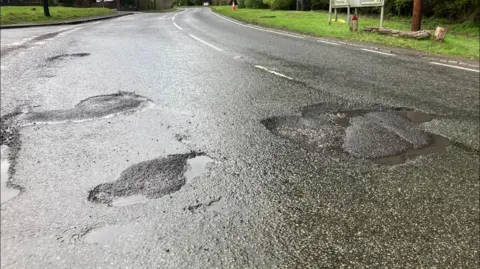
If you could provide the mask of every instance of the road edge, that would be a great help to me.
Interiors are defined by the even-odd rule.
[[[18,24],[4,25],[0,25],[0,29],[14,29],[21,28],[42,27],[53,26],[68,25],[72,25],[85,23],[103,20],[111,19],[130,15],[135,14],[131,12],[127,12],[129,13],[119,13],[111,15],[96,17],[87,17],[83,19],[74,20],[66,21],[62,21],[51,23],[28,24]]]
[[[318,36],[282,29],[256,24],[249,23],[220,13],[210,7],[210,11],[216,15],[235,22],[236,23],[251,27],[269,31],[274,31],[280,34],[289,35],[297,35],[298,37],[309,38],[325,41],[332,41],[340,45],[347,45],[347,46],[364,48],[386,53],[396,53],[394,54],[415,57],[421,57],[428,60],[434,60],[445,63],[457,64],[463,66],[478,68],[480,68],[480,64],[477,60],[459,56],[437,54],[425,52],[420,50],[388,46],[372,43],[355,41],[351,40],[325,36]]]

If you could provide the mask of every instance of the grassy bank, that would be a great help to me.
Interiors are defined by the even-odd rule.
[[[39,6],[1,6],[1,25],[13,24],[36,23],[44,23],[53,22],[76,19],[86,17],[107,15],[115,12],[106,8],[82,8],[60,7],[50,7],[50,11],[51,17],[45,17],[43,11],[43,7]]]
[[[234,11],[228,6],[215,6],[211,9],[219,13],[245,22],[317,36],[330,37],[352,40],[396,47],[414,49],[430,53],[446,55],[461,56],[475,59],[479,58],[479,27],[473,23],[455,24],[451,24],[447,21],[425,19],[423,23],[423,29],[433,29],[437,26],[448,27],[448,33],[444,43],[433,42],[432,40],[423,40],[421,41],[362,32],[353,33],[349,31],[345,14],[338,14],[339,21],[328,25],[328,12],[319,12],[275,11],[260,9],[238,9]],[[402,30],[409,30],[410,26],[409,18],[395,17],[384,21],[384,27],[392,28]],[[367,26],[379,26],[379,17],[373,17],[359,16],[359,28]]]

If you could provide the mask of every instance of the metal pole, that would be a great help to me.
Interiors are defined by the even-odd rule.
[[[347,22],[349,26],[350,24],[350,6],[348,6],[347,9]]]
[[[411,31],[420,31],[421,29],[422,11],[422,0],[414,0],[413,11],[412,20]]]
[[[330,26],[331,24],[332,7],[331,4],[332,0],[330,0],[329,3],[329,13],[328,22]]]
[[[338,20],[338,17],[337,8],[333,9],[335,10],[335,22],[339,21]]]
[[[384,6],[381,7],[380,22],[380,27],[383,27],[384,13]]]
[[[354,13],[356,17],[358,14],[357,8],[355,8],[354,12],[356,13]]]

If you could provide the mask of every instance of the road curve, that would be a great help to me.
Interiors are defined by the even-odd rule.
[[[427,59],[401,55],[380,54],[368,48],[325,43],[313,38],[248,27],[215,15],[207,8],[196,8],[174,13],[143,13],[101,22],[66,27],[11,30],[2,30],[1,95],[2,134],[10,134],[8,139],[2,138],[2,189],[5,175],[9,177],[6,187],[20,189],[20,194],[1,204],[1,268],[365,268],[472,267],[478,263],[479,161],[479,78],[476,72],[432,64]],[[345,117],[350,117],[346,133],[359,131],[363,150],[376,150],[370,139],[391,149],[383,139],[393,132],[399,141],[416,139],[417,131],[448,140],[444,147],[394,165],[379,165],[371,160],[353,157],[342,150],[326,151],[313,149],[308,138],[310,127],[327,126],[314,136],[316,144],[336,145]],[[392,121],[396,116],[408,114],[413,122]],[[327,119],[332,117],[339,123],[333,127]],[[392,151],[405,144],[395,141]],[[4,162],[14,168],[3,172]]]

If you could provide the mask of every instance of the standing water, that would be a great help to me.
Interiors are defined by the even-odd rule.
[[[20,190],[12,188],[7,188],[7,183],[9,179],[9,169],[10,165],[9,158],[9,149],[7,146],[3,145],[1,147],[1,178],[0,176],[1,182],[1,204],[8,201],[12,199],[20,193]]]

